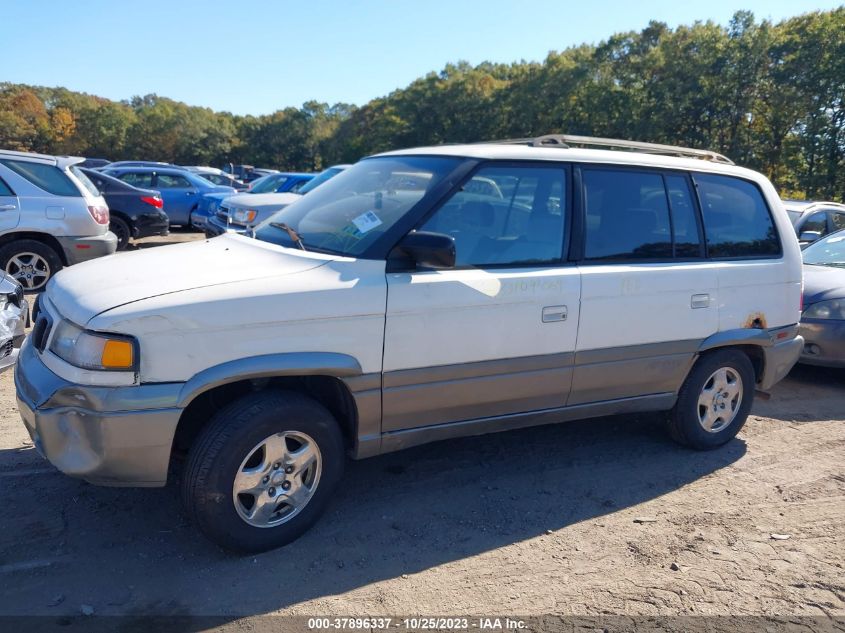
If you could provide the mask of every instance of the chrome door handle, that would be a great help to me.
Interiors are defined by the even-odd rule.
[[[690,305],[691,309],[707,308],[710,304],[710,296],[706,293],[701,294],[695,294],[691,296],[691,300]]]
[[[568,312],[567,306],[551,306],[542,308],[542,321],[543,323],[566,321]]]
[[[14,210],[17,208],[16,205],[12,204],[3,204],[5,205],[0,205],[0,211]]]

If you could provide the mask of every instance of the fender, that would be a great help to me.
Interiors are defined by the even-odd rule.
[[[769,330],[762,329],[740,328],[718,332],[704,339],[699,347],[699,353],[709,350],[722,347],[742,345],[753,345],[763,347],[771,347],[774,343],[773,336]]]
[[[184,383],[179,393],[177,406],[183,408],[204,392],[219,386],[243,380],[292,375],[298,376],[309,375],[333,376],[337,378],[359,376],[363,373],[360,364],[354,357],[344,354],[328,352],[296,352],[290,353],[270,354],[230,361],[203,370]]]

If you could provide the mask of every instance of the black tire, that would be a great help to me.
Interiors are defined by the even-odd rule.
[[[119,216],[111,215],[110,220],[110,230],[118,237],[117,251],[122,251],[126,249],[131,238],[131,230],[128,222]]]
[[[700,450],[717,448],[734,438],[744,425],[753,403],[756,382],[754,369],[747,355],[737,350],[726,349],[711,352],[704,355],[698,360],[689,374],[681,389],[675,406],[669,413],[667,425],[670,436],[677,442],[685,446]],[[729,368],[741,378],[741,398],[737,404],[736,413],[731,421],[721,429],[714,425],[714,431],[706,430],[700,419],[699,397],[715,372],[722,368]]]
[[[0,267],[18,280],[26,293],[33,293],[41,291],[55,274],[63,268],[63,262],[56,250],[44,243],[34,239],[19,239],[0,247]],[[14,262],[20,258],[33,261],[31,254],[36,255],[46,266],[46,278],[39,274],[34,276],[27,277],[28,271],[24,271]]]
[[[290,543],[307,531],[320,517],[342,476],[345,458],[343,438],[337,423],[329,411],[315,401],[299,393],[286,391],[265,391],[244,396],[219,411],[197,437],[189,451],[180,486],[183,504],[190,519],[206,537],[225,549],[240,553],[253,553],[267,551]],[[255,527],[241,517],[236,509],[233,491],[236,473],[255,446],[274,433],[297,432],[307,434],[318,446],[322,462],[322,471],[313,494],[298,513],[285,522],[271,527]]]

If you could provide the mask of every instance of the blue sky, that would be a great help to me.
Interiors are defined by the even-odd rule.
[[[843,3],[805,0],[708,0],[700,3],[677,0],[414,0],[324,0],[317,2],[182,0],[80,0],[71,3],[52,0],[0,0],[0,12],[4,26],[0,56],[0,81],[65,87],[118,100],[153,92],[195,105],[242,114],[263,114],[311,100],[360,104],[385,94],[451,62],[542,60],[548,52],[583,43],[596,43],[616,32],[641,29],[653,18],[673,26],[710,19],[725,25],[736,10],[749,9],[759,18],[780,19],[811,10],[835,8]]]

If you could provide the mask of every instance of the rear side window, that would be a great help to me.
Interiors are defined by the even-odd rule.
[[[117,176],[119,179],[133,186],[143,188],[152,188],[152,172],[127,172]]]
[[[101,194],[97,187],[78,166],[71,166],[70,169],[71,172],[92,195],[96,197],[101,195]]]
[[[672,257],[673,250],[669,208],[662,174],[612,169],[583,169],[582,176],[586,227],[585,258],[594,260],[615,259],[664,259]]]
[[[780,242],[769,210],[760,191],[754,184],[737,178],[708,174],[693,174],[698,189],[708,250],[711,257],[759,257],[776,256],[781,253]]]
[[[54,195],[63,196],[82,197],[80,190],[61,169],[53,165],[34,162],[5,159],[0,161],[5,166],[37,187]]]
[[[5,182],[0,178],[0,196],[13,196],[14,194]]]
[[[172,188],[190,188],[192,185],[187,179],[181,176],[168,174],[158,174],[157,181],[157,187],[165,189]]]
[[[839,212],[833,211],[829,213],[832,226],[832,230],[836,231],[838,230],[845,229],[845,212]]]

